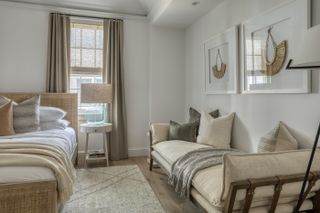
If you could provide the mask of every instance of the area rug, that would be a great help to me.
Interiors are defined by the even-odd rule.
[[[165,212],[155,194],[147,181],[141,172],[138,166],[134,165],[128,166],[116,166],[87,169],[77,169],[77,179],[73,196],[71,198],[64,206],[62,212],[65,213],[140,213],[161,213]]]

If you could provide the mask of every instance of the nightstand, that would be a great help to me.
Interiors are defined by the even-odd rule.
[[[107,166],[109,166],[108,149],[108,143],[107,136],[112,130],[112,124],[110,123],[94,124],[86,123],[80,125],[80,131],[86,134],[85,151],[85,165],[87,164],[87,160],[93,160],[91,159],[98,160],[103,160],[103,159],[107,160]],[[88,151],[89,135],[92,133],[101,133],[103,136],[103,147],[104,153],[102,153],[94,152],[92,156],[89,152]],[[102,154],[104,155],[102,157],[98,157]],[[91,157],[93,156],[97,156],[95,157]]]

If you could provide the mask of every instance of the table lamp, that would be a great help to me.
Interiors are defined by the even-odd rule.
[[[316,25],[318,26],[313,27],[306,31],[303,42],[302,43],[301,48],[298,54],[294,60],[290,59],[286,69],[291,70],[298,70],[305,69],[316,70],[320,70],[320,25]],[[318,129],[318,130],[316,135],[311,154],[308,164],[301,190],[297,204],[296,209],[295,207],[294,213],[299,213],[300,208],[304,201],[304,195],[307,183],[309,178],[310,172],[313,162],[314,157],[318,144],[319,137],[320,131],[320,123]],[[294,62],[294,66],[290,65]],[[319,167],[320,170],[320,164]]]
[[[106,116],[106,106],[104,106],[108,103],[112,103],[112,88],[111,84],[107,84],[103,83],[102,84],[98,83],[90,83],[86,84],[81,84],[81,103],[94,104],[102,104],[102,116],[99,120],[96,112],[94,121],[86,121],[89,123],[96,124],[100,124],[105,122]]]

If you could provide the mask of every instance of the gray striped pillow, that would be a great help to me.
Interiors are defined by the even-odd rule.
[[[264,152],[274,152],[279,151],[294,150],[298,149],[298,142],[292,134],[286,124],[282,122],[280,122],[278,126],[274,129],[265,135],[265,136],[261,137],[260,142],[258,147],[258,151],[259,153]]]
[[[28,132],[39,131],[40,129],[40,97],[41,96],[37,95],[33,97],[22,102],[18,104],[15,104],[13,108],[13,122],[14,128],[16,133],[23,133]]]
[[[5,104],[11,101],[11,100],[3,96],[0,96],[0,106]]]

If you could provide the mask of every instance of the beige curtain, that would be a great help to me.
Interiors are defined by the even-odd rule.
[[[109,117],[113,125],[113,128],[111,133],[110,148],[111,160],[118,160],[128,158],[127,130],[126,117],[125,95],[124,92],[124,80],[123,57],[123,20],[104,19],[104,50],[103,73],[103,81],[112,85],[113,95],[113,100],[109,111],[110,115]]]
[[[49,29],[48,51],[47,62],[46,91],[51,93],[64,92],[68,92],[69,88],[70,64],[70,18],[65,15],[54,13],[50,14]]]

